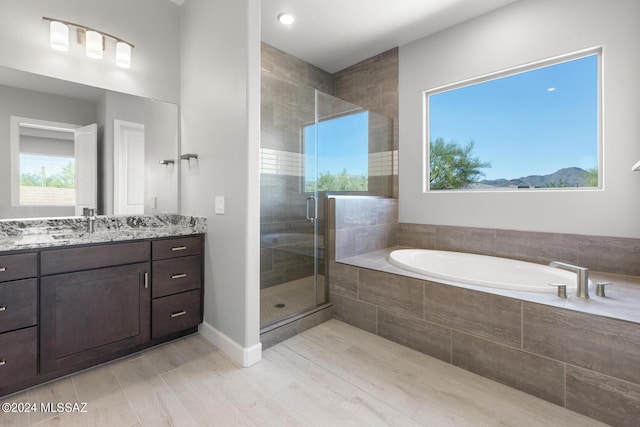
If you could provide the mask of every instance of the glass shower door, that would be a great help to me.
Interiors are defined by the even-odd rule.
[[[312,125],[316,118],[316,96],[314,90],[277,79],[263,73],[262,80],[262,106],[260,163],[261,175],[261,328],[264,332],[271,326],[278,325],[316,307],[324,301],[318,299],[318,276],[325,264],[319,260],[323,252],[319,247],[324,241],[324,223],[321,219],[322,204],[318,200],[315,160],[316,138]]]

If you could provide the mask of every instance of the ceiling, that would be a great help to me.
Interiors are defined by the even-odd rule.
[[[262,41],[332,73],[393,48],[403,45],[511,3],[517,0],[261,0],[261,21]],[[284,12],[295,15],[295,22],[286,27],[277,20],[277,16]]]

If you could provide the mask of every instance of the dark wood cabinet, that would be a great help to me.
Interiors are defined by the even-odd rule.
[[[203,302],[202,296],[203,290],[203,264],[204,242],[202,235],[177,239],[157,240],[152,243],[153,298],[152,307],[152,338],[159,338],[187,328],[195,327],[202,322]]]
[[[194,332],[203,318],[204,237],[200,235],[40,249],[32,252],[19,251],[0,254],[0,397],[7,394]]]
[[[0,335],[0,386],[13,384],[36,377],[37,371],[37,326],[1,334]]]
[[[140,263],[129,265],[113,267],[42,277],[40,294],[41,304],[40,369],[44,373],[82,364],[89,360],[146,342],[150,339],[150,286],[149,281],[150,263]]]

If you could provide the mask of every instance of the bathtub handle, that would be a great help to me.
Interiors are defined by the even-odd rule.
[[[306,218],[309,222],[313,223],[316,220],[317,216],[317,200],[315,196],[309,196],[306,200]],[[313,209],[312,213],[310,213],[310,209],[311,201],[313,201]]]
[[[567,298],[567,287],[566,285],[562,283],[552,284],[551,283],[548,285],[557,287],[557,296],[561,298]]]

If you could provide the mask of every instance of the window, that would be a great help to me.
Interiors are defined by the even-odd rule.
[[[361,112],[344,115],[321,121],[317,124],[305,126],[303,130],[305,161],[305,184],[304,188],[306,192],[313,192],[317,184],[317,191],[368,191],[369,127],[369,112]]]
[[[71,157],[35,154],[27,154],[20,152],[20,176],[19,205],[75,205],[75,158]]]
[[[597,49],[557,58],[425,92],[427,158],[425,162],[425,190],[493,190],[591,188],[600,188],[602,184],[601,168],[600,107],[600,64],[601,50]]]
[[[47,121],[31,118],[11,116],[10,147],[11,155],[12,205],[16,207],[23,206],[76,206],[78,201],[76,172],[77,174],[76,131],[77,125]]]

